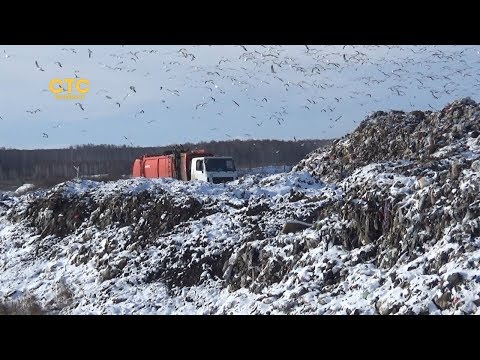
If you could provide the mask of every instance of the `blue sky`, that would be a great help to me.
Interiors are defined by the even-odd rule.
[[[348,134],[372,111],[393,109],[406,111],[439,109],[455,99],[469,96],[478,102],[480,86],[480,46],[398,46],[266,45],[222,46],[218,45],[114,46],[61,45],[57,46],[0,46],[0,147],[28,149],[65,147],[86,143],[149,146],[236,138],[275,139],[333,138]],[[71,100],[58,100],[48,89],[52,78],[72,78],[76,76],[90,80],[90,90],[81,102],[84,111]],[[42,110],[32,114],[26,111]],[[35,60],[43,71],[37,68]]]

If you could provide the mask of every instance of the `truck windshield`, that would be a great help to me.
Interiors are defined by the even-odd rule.
[[[211,158],[209,159],[205,159],[205,163],[206,169],[207,171],[216,172],[235,171],[235,167],[233,159],[226,159],[218,158],[220,159]]]

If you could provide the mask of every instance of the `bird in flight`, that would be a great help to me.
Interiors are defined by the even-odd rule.
[[[136,93],[136,90],[134,86],[130,86],[129,88],[135,93]]]
[[[4,50],[5,58],[7,59],[13,55],[11,55],[7,54],[6,50]]]
[[[37,109],[33,110],[28,110],[25,112],[31,113],[29,114],[34,114],[41,111],[40,109]]]
[[[45,138],[48,138],[49,137],[48,134],[44,133],[41,135]]]
[[[75,103],[75,105],[78,105],[81,110],[84,111],[85,110],[82,104],[80,103]]]
[[[57,62],[54,63],[57,64],[58,64],[60,68],[61,67],[62,67],[61,63],[57,61]]]
[[[232,100],[239,108],[240,106],[235,100]]]
[[[44,71],[44,69],[39,66],[38,61],[35,61],[35,64],[38,70],[40,71]]]
[[[90,49],[88,49],[88,54],[90,59],[93,51]]]

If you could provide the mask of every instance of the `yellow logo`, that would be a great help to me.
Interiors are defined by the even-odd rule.
[[[57,100],[81,100],[85,99],[85,94],[89,92],[90,88],[89,87],[90,82],[86,79],[78,78],[69,78],[61,79],[55,78],[50,81],[49,90],[54,94]]]

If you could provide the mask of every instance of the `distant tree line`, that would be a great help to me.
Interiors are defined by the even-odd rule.
[[[17,184],[30,182],[37,183],[48,183],[52,184],[74,178],[77,174],[74,166],[79,167],[79,175],[84,176],[107,174],[110,179],[117,179],[125,175],[130,175],[134,159],[144,154],[160,154],[173,147],[173,145],[156,147],[132,147],[112,145],[98,145],[89,144],[62,149],[21,150],[0,148],[0,183],[5,184]],[[190,143],[182,144],[185,149],[203,148],[215,154],[231,156],[235,159],[237,168],[250,168],[277,165],[294,165],[312,151],[327,144],[330,140],[311,140],[291,141],[269,140],[234,140],[230,141],[213,141],[194,144]]]

